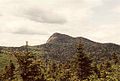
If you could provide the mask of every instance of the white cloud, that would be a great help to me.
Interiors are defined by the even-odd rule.
[[[119,14],[120,12],[120,5],[115,6],[112,10],[114,12]]]
[[[0,45],[5,45],[10,46],[8,45],[14,46],[18,46],[22,45],[24,41],[28,40],[29,41],[33,44],[40,44],[43,42],[45,42],[52,33],[57,32],[65,33],[74,36],[84,36],[91,39],[98,41],[105,42],[112,42],[119,43],[120,45],[120,39],[115,35],[119,34],[119,29],[120,23],[119,25],[120,18],[119,9],[120,1],[118,0],[50,0],[52,1],[46,0],[0,0],[0,35],[1,39],[0,41]]]
[[[41,9],[33,8],[32,9],[30,8],[29,10],[24,12],[24,16],[22,17],[25,17],[34,21],[42,23],[46,23],[50,24],[48,23],[53,24],[62,24],[66,23],[67,19],[66,21],[65,17],[59,16],[61,15],[54,13],[56,12],[52,12],[48,10],[46,11]]]

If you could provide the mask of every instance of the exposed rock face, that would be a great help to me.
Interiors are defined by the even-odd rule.
[[[47,43],[69,43],[73,42],[74,38],[71,37],[67,35],[58,33],[55,33],[51,36],[50,37],[47,41]]]
[[[119,54],[120,52],[120,46],[115,44],[109,43],[103,43],[105,44],[101,43],[95,42],[82,37],[77,37],[75,38],[64,34],[56,33],[55,33],[51,36],[50,37],[46,43],[47,44],[45,44],[38,46],[37,47],[45,51],[46,55],[51,58],[53,59],[60,60],[65,60],[71,57],[75,54],[76,50],[76,46],[80,43],[82,43],[84,46],[84,50],[87,54],[91,54],[93,56],[97,56],[96,60],[97,59],[98,59],[102,57],[103,56],[108,56],[108,57],[112,55],[110,54],[117,53]]]
[[[28,50],[32,50],[38,53],[39,53],[40,56],[41,51],[45,58],[49,58],[60,61],[68,60],[69,58],[73,57],[73,56],[76,52],[76,48],[77,48],[76,46],[80,43],[82,43],[84,45],[84,49],[85,53],[89,54],[95,58],[95,59],[99,60],[101,58],[106,57],[108,57],[106,58],[111,57],[112,54],[115,53],[120,55],[120,46],[112,43],[101,43],[95,42],[85,38],[81,37],[73,37],[63,34],[58,33],[54,33],[48,40],[45,44],[34,46],[30,46],[30,49]],[[3,48],[6,50],[10,49],[10,50],[12,49],[17,50],[15,49],[19,49],[19,51],[21,51],[25,50],[25,48],[23,45],[22,47],[14,48],[16,47],[12,48]]]
[[[84,52],[87,54],[89,54],[97,61],[101,60],[101,58],[106,58],[104,59],[111,57],[111,55],[115,53],[120,55],[120,46],[112,43],[101,43],[95,42],[85,38],[81,37],[73,37],[63,34],[58,33],[54,33],[48,40],[45,44],[34,46],[29,46],[29,51],[31,51],[35,53],[35,54],[38,55],[38,59],[40,54],[41,57],[41,54],[44,55],[45,60],[46,58],[50,58],[54,60],[63,61],[69,60],[68,59],[73,57],[73,56],[76,52],[76,46],[80,43],[82,43],[84,46]],[[13,54],[13,51],[25,51],[26,49],[25,45],[20,47],[0,47],[0,53],[6,54],[6,52],[10,53],[11,51]]]

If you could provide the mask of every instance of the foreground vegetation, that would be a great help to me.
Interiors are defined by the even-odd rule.
[[[68,59],[68,60],[64,62],[58,61],[51,59],[46,59],[41,56],[37,57],[34,53],[28,50],[28,46],[26,44],[26,50],[22,51],[18,51],[20,52],[14,50],[14,52],[10,53],[7,54],[9,55],[3,55],[1,54],[0,58],[4,60],[1,62],[3,66],[0,66],[1,68],[5,67],[3,68],[5,69],[1,70],[0,79],[0,81],[120,81],[120,66],[119,57],[117,54],[113,53],[112,57],[108,58],[101,58],[101,60],[99,61],[97,61],[83,51],[83,46],[84,45],[80,44],[77,46],[77,50],[73,57],[74,58]],[[7,58],[7,60],[4,59]],[[8,66],[5,66],[6,65]]]

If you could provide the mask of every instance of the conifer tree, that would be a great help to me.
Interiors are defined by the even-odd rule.
[[[22,76],[23,81],[45,81],[44,78],[44,76],[41,71],[41,68],[39,67],[40,65],[36,60],[32,54],[31,53],[30,51],[29,53],[28,46],[28,42],[26,42],[26,51],[25,52],[23,51],[24,52],[15,53],[15,58],[16,56],[19,67],[19,71],[21,78]]]
[[[74,64],[72,64],[74,69],[76,73],[75,73],[79,80],[81,81],[85,79],[89,79],[88,78],[92,73],[92,65],[91,67],[92,60],[90,60],[90,58],[86,56],[86,55],[83,50],[84,50],[83,47],[82,43],[81,45],[80,43],[79,46],[77,48],[76,58],[75,56],[74,59],[72,62]]]

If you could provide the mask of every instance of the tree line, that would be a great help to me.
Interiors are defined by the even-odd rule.
[[[69,59],[65,62],[60,62],[50,59],[39,58],[39,59],[34,56],[34,54],[28,50],[28,45],[26,45],[26,50],[24,51],[19,52],[15,51],[13,54],[16,59],[16,63],[18,64],[14,64],[12,60],[10,60],[9,64],[5,67],[3,72],[0,75],[0,81],[120,81],[120,64],[119,59],[117,55],[118,54],[113,54],[111,58],[106,58],[102,61],[101,62],[97,62],[93,59],[87,54],[85,54],[84,50],[83,52],[84,46],[83,44],[79,44],[76,48],[77,48],[77,50],[73,57],[74,58]]]

